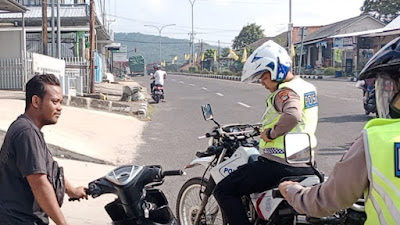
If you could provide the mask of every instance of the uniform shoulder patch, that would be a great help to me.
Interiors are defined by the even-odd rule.
[[[395,176],[399,178],[400,178],[400,143],[395,143],[394,147],[395,155]]]
[[[290,97],[290,91],[288,90],[281,90],[278,94],[278,95],[280,99],[283,103],[287,101]]]
[[[306,109],[311,108],[317,106],[318,106],[318,102],[317,95],[315,91],[311,91],[313,92],[308,92],[304,94],[304,99],[305,103],[304,103],[305,105],[304,106]]]

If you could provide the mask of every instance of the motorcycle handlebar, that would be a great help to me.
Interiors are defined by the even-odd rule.
[[[275,198],[284,198],[279,190],[272,190],[272,197]]]
[[[169,170],[167,171],[163,171],[162,173],[162,177],[169,176],[180,176],[185,174],[186,173],[182,170]]]

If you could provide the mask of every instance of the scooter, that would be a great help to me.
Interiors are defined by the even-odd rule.
[[[164,99],[164,93],[163,86],[161,85],[154,85],[153,88],[152,92],[152,96],[153,100],[157,103],[159,103],[159,101]]]
[[[200,165],[205,168],[203,176],[189,179],[181,188],[179,192],[176,207],[178,220],[181,225],[226,225],[227,222],[213,194],[214,189],[219,182],[242,165],[257,160],[260,155],[258,148],[258,141],[254,138],[260,135],[261,124],[239,124],[221,125],[214,120],[210,104],[202,106],[203,115],[205,120],[212,120],[216,125],[211,131],[198,139],[209,138],[209,146],[206,151],[196,153],[197,158],[188,164],[185,168],[192,168]],[[305,215],[298,214],[285,200],[278,195],[279,192],[276,187],[261,193],[255,193],[250,195],[242,196],[242,200],[251,224],[258,225],[272,225],[327,224],[337,224],[346,225],[363,224],[366,218],[362,198],[350,208],[336,213],[332,216],[321,218],[315,218]],[[311,149],[308,134],[304,134],[307,135],[307,142],[300,138],[292,138],[290,141],[286,135],[285,139],[285,143],[291,143],[293,147],[298,147],[300,150],[297,156],[304,161],[311,160]],[[288,179],[300,182],[304,186],[312,186],[323,182],[327,178],[314,167],[315,175],[292,177]]]
[[[163,171],[160,165],[146,166],[126,165],[117,168],[111,171],[103,177],[97,179],[89,183],[88,187],[86,190],[87,194],[95,198],[108,193],[115,194],[117,198],[105,206],[105,209],[112,220],[112,225],[179,225],[169,206],[166,198],[162,191],[154,187],[163,185],[164,177],[169,176],[179,176],[185,173],[181,170],[177,170]],[[70,199],[71,202],[78,199]]]

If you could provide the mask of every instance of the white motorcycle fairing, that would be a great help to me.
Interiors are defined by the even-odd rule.
[[[212,161],[214,160],[215,156],[207,156],[209,157],[205,157],[197,158],[190,162],[191,163],[184,168],[192,168],[196,166],[201,165],[207,168]]]
[[[269,220],[272,215],[275,211],[276,209],[283,200],[282,198],[273,198],[272,195],[272,190],[275,190],[273,189],[269,190],[268,190],[261,193],[254,193],[250,195],[250,197],[259,217],[264,220]],[[318,177],[314,175],[310,175],[300,183],[302,186],[307,187],[316,185],[320,183],[320,181]]]
[[[256,148],[252,147],[243,147],[241,146],[236,150],[230,158],[222,162],[210,170],[211,175],[214,180],[216,184],[218,183],[224,178],[234,171],[240,166],[248,163],[249,162],[249,158],[254,155],[260,155],[259,151]]]

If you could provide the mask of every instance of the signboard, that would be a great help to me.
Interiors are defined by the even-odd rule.
[[[123,62],[128,61],[127,52],[127,47],[126,45],[122,45],[119,50],[115,50],[112,52],[113,62]]]
[[[334,40],[333,47],[336,48],[343,48],[343,38],[334,38]]]
[[[333,48],[334,47],[336,49],[353,49],[354,47],[353,43],[354,43],[353,37],[345,37],[341,38],[334,38]]]
[[[66,61],[55,58],[44,55],[33,53],[32,56],[33,69],[33,73],[36,74],[50,73],[56,75],[60,80],[60,76],[64,76],[65,74],[65,62]]]
[[[346,48],[353,48],[353,37],[344,37],[343,40],[343,47]]]

